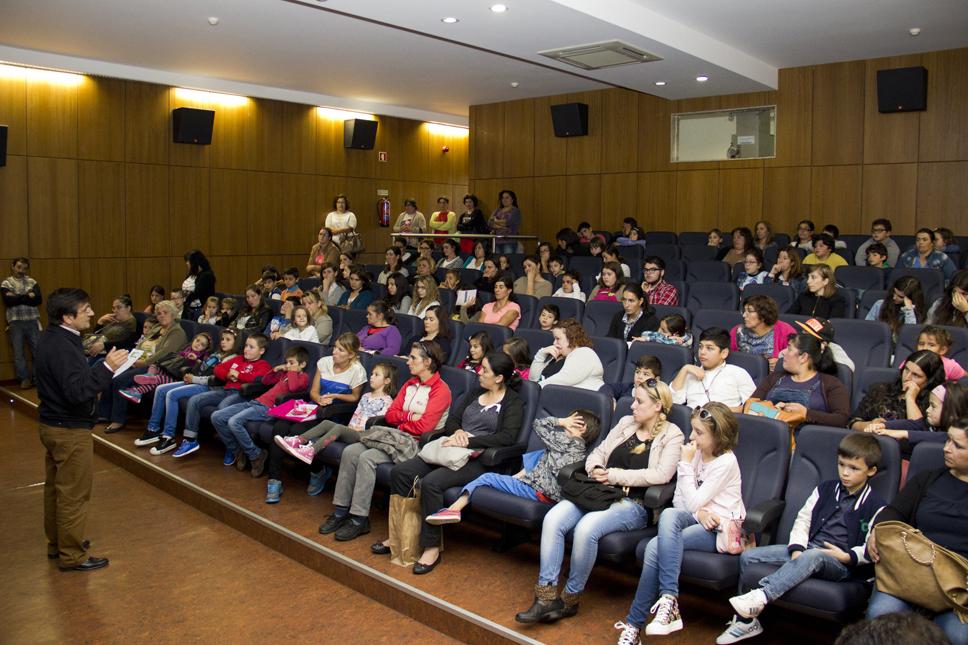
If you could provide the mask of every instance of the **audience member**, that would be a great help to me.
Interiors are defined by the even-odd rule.
[[[206,256],[199,249],[194,249],[185,253],[184,258],[187,269],[187,273],[180,288],[186,300],[185,306],[187,315],[182,316],[193,321],[198,316],[206,300],[215,294],[216,277]]]
[[[494,350],[492,339],[486,331],[478,331],[470,335],[468,339],[468,350],[465,357],[458,366],[458,368],[473,372],[478,375],[482,368],[483,361],[486,356]]]
[[[589,302],[594,300],[619,301],[623,289],[625,284],[621,268],[617,263],[610,262],[604,264],[599,278],[597,284],[587,298]]]
[[[513,275],[506,273],[497,277],[493,283],[494,300],[483,305],[480,312],[476,318],[479,323],[496,324],[508,327],[513,331],[517,328],[520,322],[521,312],[520,306],[511,300],[514,288]]]
[[[355,232],[357,227],[357,220],[356,216],[350,209],[350,205],[348,199],[345,195],[337,194],[332,203],[333,210],[326,215],[324,226],[332,232],[333,241],[339,248],[342,244],[346,235]]]
[[[386,249],[385,255],[386,261],[384,268],[377,277],[377,283],[386,285],[390,276],[395,273],[400,274],[404,276],[408,276],[408,270],[403,266],[402,253],[399,247],[395,246],[391,246]]]
[[[450,210],[449,196],[440,196],[437,200],[437,210],[432,213],[428,221],[429,232],[437,234],[454,235],[457,231],[457,218],[456,213]],[[457,245],[455,240],[455,254]]]
[[[623,311],[617,312],[612,319],[607,333],[608,337],[619,339],[630,343],[645,332],[656,331],[659,326],[659,322],[652,307],[648,303],[640,286],[635,284],[625,286],[621,299]]]
[[[797,332],[791,325],[779,319],[779,311],[776,301],[765,295],[756,295],[745,299],[742,306],[743,323],[734,327],[730,332],[730,350],[763,356],[768,360],[770,369],[772,372],[782,350],[786,348],[789,337]]]
[[[813,238],[815,230],[815,225],[813,221],[808,219],[799,221],[797,230],[793,237],[793,241],[791,242],[791,246],[797,247],[805,253],[811,253],[813,250]]]
[[[370,303],[367,307],[367,324],[355,334],[360,342],[362,350],[372,354],[397,355],[400,351],[402,340],[399,330],[394,324],[395,314],[384,301],[377,300]]]
[[[150,315],[154,315],[154,307],[161,301],[165,300],[166,292],[165,288],[161,285],[155,284],[150,288],[148,305],[144,308],[143,313]]]
[[[888,259],[888,251],[886,246],[879,242],[875,242],[868,245],[866,249],[866,262],[861,265],[876,268],[884,269],[891,268]]]
[[[724,330],[716,327],[706,328],[700,335],[697,354],[699,365],[683,365],[670,385],[675,403],[684,404],[691,408],[695,408],[709,402],[720,402],[735,412],[741,411],[744,403],[757,388],[747,371],[737,366],[725,363],[730,350],[730,334]]]
[[[664,279],[666,267],[665,261],[660,256],[645,256],[643,263],[643,277],[642,288],[648,296],[649,304],[654,305],[679,306],[679,294],[677,289]]]
[[[459,269],[463,267],[463,260],[458,253],[459,249],[458,241],[449,238],[444,240],[441,246],[442,256],[437,265],[437,269]]]
[[[827,233],[822,233],[814,237],[813,251],[806,256],[803,260],[804,265],[826,264],[834,271],[840,267],[848,265],[847,261],[841,256],[834,252],[835,248],[835,242],[833,237]]]
[[[473,242],[471,249],[466,252],[469,254],[464,264],[464,268],[481,271],[487,256],[487,249],[482,241]],[[467,238],[463,238],[461,242],[462,247]]]
[[[103,356],[113,347],[120,349],[131,349],[138,338],[137,329],[137,322],[132,312],[133,304],[129,295],[123,294],[113,300],[111,313],[100,317],[93,332],[83,337],[82,344],[86,355],[93,358]]]
[[[865,320],[878,320],[885,323],[891,328],[895,341],[902,325],[923,323],[925,316],[925,301],[920,281],[912,276],[901,276],[893,281],[888,291],[890,298],[877,300],[871,307]]]
[[[916,350],[928,350],[932,351],[940,356],[943,364],[946,380],[959,380],[966,375],[965,369],[958,363],[952,359],[947,357],[947,353],[951,349],[952,341],[950,333],[944,328],[932,325],[926,325],[919,333]]]
[[[585,294],[581,290],[580,279],[578,274],[574,270],[563,273],[561,280],[561,287],[554,292],[553,297],[570,298],[585,302],[586,298]],[[551,263],[554,265],[554,261]]]
[[[577,320],[570,318],[560,322],[553,330],[554,342],[551,346],[539,349],[536,353],[529,372],[529,380],[536,382],[542,387],[549,385],[563,385],[598,391],[605,384],[602,379],[604,371],[600,358],[592,348],[592,341],[588,336],[586,331]]]
[[[479,199],[473,194],[465,194],[462,201],[464,210],[457,219],[456,229],[461,235],[478,234],[487,234],[489,231],[487,223],[481,210],[478,206]],[[475,258],[477,257],[476,245],[482,242],[475,242],[473,238],[465,237],[461,239],[461,251],[465,254],[471,254],[472,250]]]
[[[425,216],[417,210],[417,203],[415,199],[411,198],[404,199],[404,211],[400,213],[392,229],[394,233],[427,233],[427,226]],[[408,245],[418,247],[418,242],[426,240],[411,237],[405,237]]]
[[[440,304],[437,285],[433,278],[429,276],[420,276],[415,279],[410,308],[407,313],[409,315],[423,318],[425,312],[428,307],[435,306]]]
[[[342,294],[337,305],[345,309],[360,310],[365,310],[375,299],[375,293],[371,290],[370,285],[369,276],[363,267],[359,265],[353,265],[349,271],[348,283],[349,289]]]
[[[552,295],[552,285],[541,274],[539,258],[535,256],[526,256],[523,261],[524,275],[514,281],[513,287],[515,294],[532,296],[536,298],[549,297]]]
[[[792,288],[795,298],[799,296],[806,288],[800,254],[788,247],[779,249],[776,262],[762,282],[766,284],[781,284]]]
[[[754,241],[754,246],[762,252],[764,252],[769,248],[776,247],[772,230],[770,223],[764,220],[760,220],[755,223],[753,231]]]
[[[930,350],[919,350],[909,356],[893,381],[888,383],[874,383],[868,390],[851,416],[849,425],[852,429],[866,431],[871,424],[898,419],[918,420],[925,416],[929,403],[929,397],[933,389],[944,382],[944,371],[940,357]]]
[[[743,261],[743,270],[740,272],[735,281],[740,293],[744,290],[747,285],[754,284],[763,284],[768,276],[768,274],[764,267],[765,261],[761,250],[754,246],[747,252]]]
[[[944,295],[932,304],[928,311],[927,322],[933,325],[941,325],[959,327],[963,328],[968,327],[968,270],[961,270],[954,274],[945,290]]]
[[[346,290],[345,286],[341,282],[341,278],[338,272],[338,267],[327,262],[321,266],[321,284],[318,290],[322,296],[325,303],[328,307],[333,307],[338,306],[342,297]]]
[[[894,267],[896,264],[901,252],[896,242],[891,238],[892,226],[890,219],[878,218],[873,221],[871,225],[871,238],[860,245],[855,255],[855,263],[859,266],[867,265],[867,250],[871,245],[875,243],[884,245],[886,252],[886,260],[888,267]]]
[[[558,306],[547,302],[540,310],[538,318],[538,326],[541,331],[552,331],[555,326],[557,326],[560,320],[560,310]]]
[[[791,314],[816,316],[825,319],[846,317],[846,310],[847,304],[843,295],[838,291],[832,270],[829,265],[823,263],[811,265],[808,269],[806,284],[806,290],[798,296],[789,310]]]
[[[516,195],[513,190],[503,190],[498,194],[499,207],[493,212],[488,221],[488,225],[495,236],[517,235],[521,224],[521,213],[518,207]],[[519,241],[498,237],[496,241],[496,250],[500,253],[514,253],[519,251],[520,245]]]
[[[721,260],[731,267],[738,263],[744,262],[746,255],[754,246],[752,232],[746,227],[736,227],[732,232],[731,246],[727,249],[721,249],[718,255],[717,259]]]
[[[934,242],[934,232],[928,228],[919,228],[916,234],[915,246],[911,249],[902,253],[897,262],[897,267],[940,269],[943,273],[946,282],[951,280],[957,269],[952,261],[946,254],[935,249]]]

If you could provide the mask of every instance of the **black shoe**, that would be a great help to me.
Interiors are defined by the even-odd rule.
[[[438,553],[436,560],[432,564],[426,565],[419,562],[415,562],[412,568],[413,575],[422,575],[427,574],[433,571],[442,559],[442,553]]]
[[[104,431],[105,434],[112,434],[121,431],[125,428],[124,424],[117,425],[111,424],[105,428]]]
[[[518,613],[515,617],[515,621],[524,624],[532,624],[540,622],[547,623],[554,622],[558,620],[562,617],[563,603],[559,597],[552,600],[540,600],[536,598],[530,608],[524,612]]]
[[[161,439],[161,433],[148,430],[146,430],[139,438],[134,441],[134,444],[139,447],[142,447],[155,444]]]
[[[82,543],[82,547],[86,552],[90,547],[90,541],[86,539]],[[48,552],[47,558],[53,560],[59,558],[59,553],[52,553]]]
[[[178,445],[174,437],[162,436],[158,444],[151,448],[149,452],[153,455],[162,455],[176,448]]]
[[[335,532],[342,527],[345,523],[351,519],[348,515],[338,516],[334,514],[328,516],[325,522],[320,525],[319,530],[319,534],[326,535]]]
[[[391,552],[391,548],[381,542],[376,542],[370,546],[371,553],[378,555],[389,555]]]
[[[61,571],[90,571],[102,568],[108,566],[109,562],[108,558],[99,558],[91,556],[83,562],[77,565],[69,567],[59,567]]]
[[[336,531],[335,538],[338,541],[350,541],[370,532],[370,523],[368,518],[363,518],[362,521],[352,519],[344,524]]]

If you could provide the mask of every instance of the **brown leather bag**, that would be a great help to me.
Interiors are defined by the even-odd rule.
[[[881,591],[934,612],[953,611],[962,623],[968,623],[968,559],[934,543],[919,530],[899,521],[886,521],[876,525],[875,539],[879,560],[875,568],[877,590]]]

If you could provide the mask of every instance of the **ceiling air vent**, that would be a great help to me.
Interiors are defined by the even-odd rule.
[[[604,42],[542,51],[538,54],[587,70],[594,70],[623,65],[656,61],[661,60],[661,57],[619,41]]]

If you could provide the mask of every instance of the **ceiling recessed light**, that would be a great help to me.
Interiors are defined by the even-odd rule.
[[[497,13],[502,13],[507,11],[508,9],[507,5],[501,4],[495,4],[490,6],[490,11]]]
[[[453,24],[459,22],[459,19],[455,17],[445,17],[441,19],[441,22],[448,24]]]
[[[696,81],[699,82],[705,82],[709,80],[709,76],[701,75],[696,77]]]
[[[913,27],[915,28],[910,28],[909,31],[910,36],[914,37],[918,36],[921,32],[921,28]]]
[[[666,85],[666,81],[656,81],[654,84],[657,86],[664,86]]]
[[[510,85],[512,88],[516,88],[520,86],[519,82],[515,81],[514,81],[510,83]]]
[[[207,19],[208,23],[212,26],[217,26],[219,23],[219,18],[215,16],[212,16]]]

